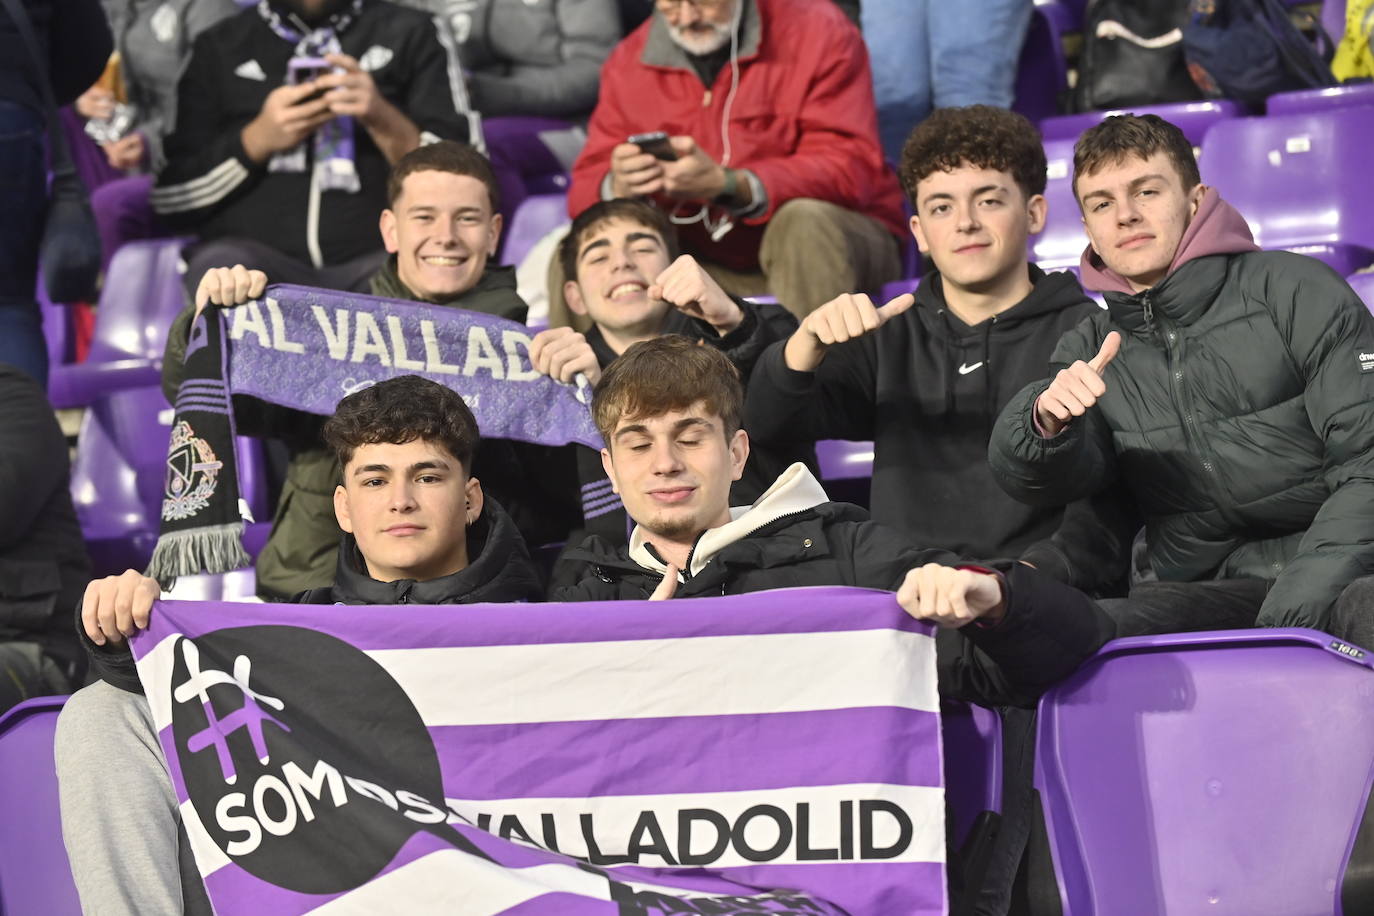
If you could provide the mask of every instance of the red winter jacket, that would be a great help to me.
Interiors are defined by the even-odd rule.
[[[684,52],[672,42],[662,16],[655,14],[615,48],[602,69],[600,96],[588,128],[589,139],[575,165],[569,197],[569,213],[574,216],[597,201],[613,148],[634,133],[663,130],[672,135],[689,135],[719,163],[754,171],[767,190],[768,209],[738,224],[719,244],[711,241],[699,223],[680,227],[683,250],[736,269],[756,269],[763,227],[778,206],[793,198],[823,199],[877,218],[901,240],[906,234],[899,183],[885,163],[878,138],[870,67],[861,35],[830,0],[745,0],[748,4],[740,26],[739,83],[729,115],[730,159],[724,163],[722,117],[733,77],[730,64],[722,68],[710,90],[705,88]],[[698,206],[688,202],[680,206],[680,215],[696,214]],[[659,202],[670,212],[675,202],[665,199]]]

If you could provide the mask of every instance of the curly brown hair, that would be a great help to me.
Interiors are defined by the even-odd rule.
[[[418,147],[403,156],[394,164],[388,177],[387,190],[388,205],[393,206],[402,193],[404,180],[412,173],[424,171],[436,171],[475,178],[486,187],[492,214],[501,212],[501,197],[499,187],[489,160],[472,146],[454,141],[444,140]]]
[[[903,148],[898,175],[914,210],[917,205],[917,184],[935,171],[951,171],[963,167],[983,168],[1009,173],[1028,198],[1045,193],[1047,162],[1038,129],[1025,117],[1012,111],[985,105],[936,109],[911,132]]]
[[[402,444],[419,439],[442,445],[470,472],[474,453],[480,439],[476,419],[460,395],[447,387],[416,375],[405,375],[388,379],[343,397],[323,428],[323,440],[334,452],[341,469],[346,467],[359,447],[366,444]]]
[[[719,349],[678,335],[665,335],[634,344],[608,366],[595,390],[592,405],[593,419],[609,448],[617,425],[624,419],[652,418],[676,410],[685,410],[702,401],[706,411],[721,418],[727,440],[741,427],[743,389],[738,370]]]
[[[1105,166],[1117,163],[1134,154],[1145,161],[1158,152],[1164,152],[1175,166],[1186,190],[1190,190],[1202,182],[1191,142],[1177,126],[1155,115],[1114,115],[1084,132],[1075,144],[1073,188],[1077,199],[1077,182],[1081,176],[1093,174]]]

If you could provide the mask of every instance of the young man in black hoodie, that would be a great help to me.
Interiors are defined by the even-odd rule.
[[[415,376],[401,376],[345,397],[323,431],[344,472],[333,499],[343,538],[333,585],[298,594],[296,602],[346,605],[453,604],[540,601],[539,579],[513,522],[468,473],[479,437],[475,419],[456,391]],[[103,679],[72,696],[59,719],[56,744],[65,840],[84,910],[108,913],[210,912],[180,822],[175,796],[125,638],[147,627],[159,586],[133,570],[89,584],[77,623],[96,673]]]
[[[803,437],[875,440],[871,504],[874,519],[907,535],[915,543],[938,545],[966,556],[1018,556],[1064,581],[1097,591],[1120,577],[1130,533],[1106,529],[1087,503],[1064,509],[1027,506],[1007,497],[992,479],[986,460],[988,439],[999,410],[1025,383],[1040,377],[1059,336],[1098,310],[1069,273],[1046,274],[1027,261],[1027,239],[1045,225],[1046,159],[1036,130],[1022,115],[977,105],[938,110],[915,129],[904,147],[900,175],[915,212],[909,223],[920,248],[936,265],[916,291],[876,308],[865,294],[842,295],[808,316],[785,344],[774,344],[759,361],[748,388],[745,427],[764,445]]]

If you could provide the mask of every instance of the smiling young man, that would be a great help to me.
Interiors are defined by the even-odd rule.
[[[420,147],[399,159],[387,183],[390,206],[379,215],[379,232],[390,256],[371,278],[370,291],[376,295],[492,314],[523,323],[528,308],[517,293],[514,269],[490,263],[502,230],[497,183],[487,159],[468,145],[440,142]],[[339,533],[332,503],[337,470],[334,456],[320,438],[321,419],[264,406],[262,414],[239,418],[245,429],[282,438],[291,457],[271,534],[256,563],[260,597],[279,600],[328,581],[334,570]],[[573,473],[528,473],[537,480],[551,483],[530,500],[525,470],[570,464],[538,446],[488,441],[478,458],[479,470],[504,501],[527,536],[536,543],[561,539],[577,519]],[[186,309],[172,326],[164,359],[163,389],[172,403],[182,380],[185,344],[194,317],[209,304],[230,308],[260,296],[270,280],[265,273],[240,266],[209,269],[200,282],[193,307]]]
[[[574,220],[560,247],[566,301],[575,313],[591,319],[585,334],[568,327],[551,328],[535,336],[530,349],[533,367],[565,383],[582,372],[594,385],[609,366],[633,344],[673,333],[724,352],[747,383],[757,359],[769,344],[786,339],[797,327],[797,319],[778,304],[750,302],[726,293],[690,255],[678,255],[676,231],[660,209],[634,198],[596,202]],[[789,464],[814,458],[809,444],[796,440],[754,452],[732,494],[738,503],[753,502]],[[627,527],[624,511],[617,508],[591,518],[587,530],[623,544]],[[578,449],[579,474],[584,486],[605,487],[600,463],[594,451]]]
[[[390,379],[344,398],[323,431],[343,470],[333,498],[339,524],[345,532],[332,585],[299,594],[295,602],[337,605],[458,604],[537,601],[542,597],[537,574],[512,521],[469,472],[479,437],[475,419],[457,392],[414,375]],[[76,693],[66,705],[58,722],[56,749],[65,841],[83,908],[89,912],[137,914],[210,911],[180,823],[177,802],[126,639],[148,626],[158,584],[131,570],[89,584],[79,613],[78,630],[100,681]]]
[[[1002,410],[989,453],[997,479],[1009,493],[1034,505],[1057,505],[1116,480],[1124,484],[1145,517],[1150,575],[1125,599],[1104,603],[1123,635],[1263,625],[1346,629],[1330,620],[1338,594],[1352,579],[1374,571],[1374,364],[1374,320],[1348,285],[1322,262],[1287,252],[1259,252],[1243,217],[1202,184],[1191,145],[1174,125],[1150,115],[1111,117],[1082,135],[1074,152],[1074,185],[1090,244],[1081,259],[1084,283],[1105,292],[1108,308],[1065,335],[1051,361],[1052,377],[1028,385]]]
[[[915,291],[877,308],[864,294],[841,295],[808,316],[785,344],[774,345],[761,360],[749,385],[745,423],[755,441],[767,444],[795,438],[874,440],[875,447],[871,502],[874,519],[902,532],[917,543],[938,545],[968,556],[1021,556],[1064,580],[1094,589],[1113,579],[1111,538],[1102,536],[1086,506],[1075,507],[1067,522],[1061,508],[1031,508],[1004,495],[993,482],[985,460],[989,431],[1002,405],[1026,383],[1039,377],[1060,335],[1097,310],[1070,273],[1046,274],[1027,261],[1027,239],[1045,225],[1046,160],[1036,129],[1019,114],[986,106],[939,109],[910,134],[899,171],[914,210],[910,230],[935,267]]]

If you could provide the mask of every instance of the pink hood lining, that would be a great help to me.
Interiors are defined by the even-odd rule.
[[[1238,211],[1222,199],[1215,188],[1206,187],[1196,214],[1183,234],[1173,260],[1165,276],[1169,276],[1186,262],[1199,257],[1217,254],[1232,254],[1259,250],[1247,223]],[[1080,259],[1081,281],[1085,289],[1134,295],[1135,291],[1124,277],[1106,266],[1089,243]]]

